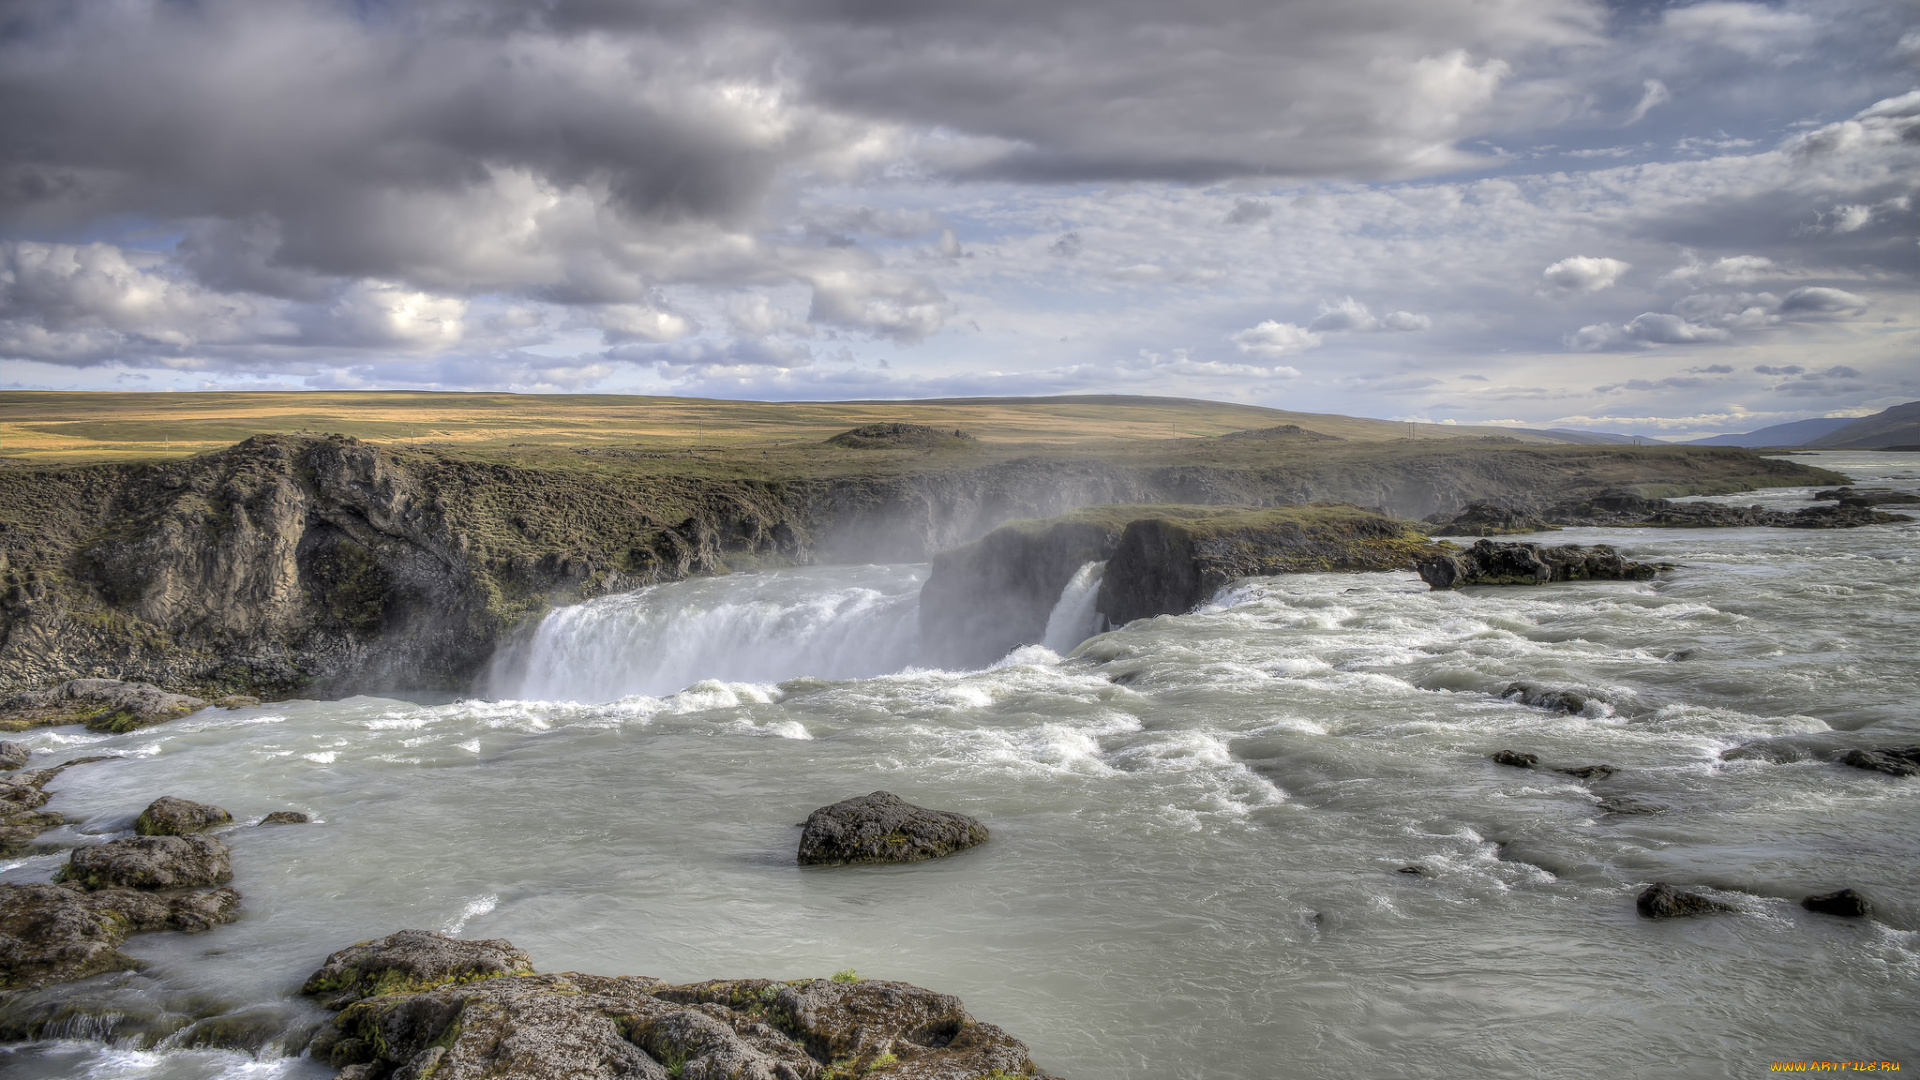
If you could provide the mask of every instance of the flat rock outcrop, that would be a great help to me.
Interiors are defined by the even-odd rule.
[[[134,932],[162,930],[197,932],[235,919],[240,895],[230,888],[168,896],[117,888],[87,891],[74,884],[37,883],[33,884],[0,884],[0,993],[75,980],[108,971],[139,969],[140,963],[117,949]]]
[[[94,731],[121,733],[179,717],[206,707],[206,702],[193,696],[170,693],[145,682],[127,682],[111,679],[73,679],[47,689],[16,692],[0,702],[0,730],[22,730],[29,727],[79,723]]]
[[[1721,503],[1675,501],[1615,492],[1545,505],[1483,501],[1472,502],[1459,511],[1428,516],[1433,536],[1487,536],[1550,530],[1565,526],[1590,527],[1717,528],[1747,527],[1814,528],[1848,528],[1913,520],[1909,516],[1876,511],[1873,507],[1886,503],[1920,502],[1920,498],[1889,492],[1877,497],[1843,497],[1837,494],[1850,488],[1816,494],[1817,499],[1831,494],[1839,505],[1810,507],[1794,511],[1769,510],[1759,505],[1737,506]]]
[[[1906,777],[1920,775],[1920,745],[1904,747],[1885,747],[1876,749],[1856,748],[1844,751],[1835,759],[1841,764],[1861,769],[1880,772],[1895,776]]]
[[[162,796],[144,809],[135,821],[135,833],[141,836],[159,836],[182,835],[233,822],[232,815],[223,808],[170,796]]]
[[[484,1077],[567,1077],[576,1080],[819,1080],[870,1075],[928,1080],[986,1080],[990,1077],[1046,1078],[1021,1043],[1000,1028],[972,1018],[958,999],[900,982],[743,979],[676,985],[645,976],[533,974],[522,965],[524,955],[505,942],[467,942],[418,931],[408,931],[338,953],[307,983],[339,1013],[311,1042],[310,1053],[340,1070],[341,1080],[418,1080],[429,1075],[454,1080]],[[384,994],[357,997],[337,991],[339,971],[408,972]],[[419,985],[417,957],[431,955],[430,971],[452,973],[436,985]],[[502,963],[513,965],[512,974],[480,974]],[[411,958],[389,962],[384,955],[390,947]]]
[[[1737,908],[1705,896],[1676,889],[1663,882],[1655,882],[1636,897],[1636,908],[1640,916],[1650,919],[1663,919],[1694,916],[1722,912],[1735,912]]]
[[[1646,580],[1656,576],[1660,566],[1629,562],[1607,545],[1550,547],[1534,544],[1504,543],[1483,539],[1464,551],[1440,552],[1421,560],[1416,567],[1421,578],[1437,591],[1472,585],[1533,585],[1575,580]]]
[[[800,865],[841,865],[875,863],[906,863],[947,856],[987,841],[989,831],[977,820],[966,815],[916,806],[889,792],[879,791],[813,810],[804,823],[796,859]]]
[[[159,890],[223,884],[233,879],[228,846],[213,837],[195,834],[188,835],[139,836],[76,848],[61,873],[61,880],[89,890],[116,888]]]
[[[66,823],[62,814],[41,809],[52,797],[44,789],[46,784],[65,770],[75,766],[110,759],[101,755],[76,759],[51,767],[0,774],[0,856],[14,855],[27,849],[42,831]]]

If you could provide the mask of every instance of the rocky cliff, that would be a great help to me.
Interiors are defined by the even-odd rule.
[[[920,597],[920,627],[924,646],[944,662],[960,666],[986,665],[1017,646],[1041,641],[1053,606],[1076,571],[1087,562],[1106,561],[1095,607],[1109,625],[1119,626],[1135,619],[1190,611],[1237,578],[1281,573],[1405,569],[1437,550],[1417,527],[1371,510],[1346,504],[1311,504],[1273,508],[1193,506],[1106,506],[1085,508],[1051,520],[1012,522],[965,546],[936,555]]]
[[[210,699],[231,693],[322,694],[397,687],[463,689],[505,636],[552,604],[733,567],[828,561],[916,561],[966,542],[1011,519],[1047,517],[1092,504],[1166,502],[1268,506],[1320,499],[1348,500],[1408,514],[1455,508],[1479,497],[1599,492],[1631,480],[1650,492],[1732,490],[1767,483],[1838,483],[1842,478],[1737,450],[1328,443],[1198,440],[1150,453],[1121,447],[1109,456],[985,447],[957,438],[960,449],[818,449],[719,460],[602,448],[492,456],[374,445],[340,436],[259,436],[218,452],[165,462],[38,468],[0,465],[0,690],[36,689],[79,677],[139,680]],[[1004,562],[1000,570],[1021,595],[1051,585],[1118,536],[1118,527],[1060,545],[1039,563]]]

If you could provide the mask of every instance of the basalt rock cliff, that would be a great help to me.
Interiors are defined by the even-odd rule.
[[[278,696],[408,687],[465,690],[499,643],[552,605],[693,575],[821,561],[914,561],[967,542],[1012,519],[1048,517],[1088,505],[1174,503],[1266,506],[1341,499],[1407,516],[1453,510],[1476,498],[1600,492],[1631,480],[1653,491],[1736,490],[1758,484],[1825,484],[1840,478],[1792,463],[1728,449],[1321,443],[1207,440],[1152,453],[1117,450],[1107,457],[989,447],[958,438],[959,449],[812,449],[813,456],[765,466],[754,455],[707,462],[600,446],[519,458],[365,443],[345,436],[256,436],[223,451],[165,462],[34,467],[0,463],[0,691],[38,690],[78,678],[134,680],[212,700],[236,693]],[[1058,544],[1035,566],[1004,562],[996,572],[1053,600],[1061,571],[1112,552],[1122,522]]]

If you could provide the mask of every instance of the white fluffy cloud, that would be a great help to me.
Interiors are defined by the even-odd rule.
[[[1571,293],[1591,293],[1610,288],[1632,267],[1628,262],[1608,257],[1574,256],[1559,260],[1545,268],[1541,274],[1542,280],[1553,290]]]
[[[1294,324],[1270,319],[1231,335],[1231,339],[1241,353],[1265,359],[1277,359],[1317,347],[1323,340],[1320,334]]]

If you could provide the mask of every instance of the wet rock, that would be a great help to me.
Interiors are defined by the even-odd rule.
[[[1622,815],[1647,815],[1667,812],[1669,806],[1629,796],[1612,796],[1600,800],[1598,806],[1604,813]]]
[[[988,840],[988,829],[978,821],[965,815],[919,807],[882,790],[815,810],[806,818],[796,857],[800,865],[834,865],[913,862],[950,855]]]
[[[65,770],[74,766],[110,759],[103,756],[91,756],[72,760],[52,767],[0,774],[0,856],[12,855],[27,850],[42,831],[65,823],[65,818],[59,813],[39,809],[52,797],[42,789],[46,784]]]
[[[1419,561],[1416,568],[1421,578],[1437,591],[1471,585],[1543,584],[1559,581],[1588,580],[1645,580],[1654,577],[1661,567],[1627,561],[1605,545],[1586,547],[1574,545],[1550,547],[1535,544],[1507,543],[1483,539],[1463,551],[1440,552]]]
[[[169,1045],[185,1049],[218,1049],[242,1051],[260,1057],[265,1049],[276,1046],[287,1054],[298,1054],[310,1037],[316,1025],[311,1017],[303,1017],[283,1005],[265,1004],[245,1007],[196,1021],[171,1038]]]
[[[232,888],[166,897],[120,889],[86,891],[72,884],[37,883],[20,885],[0,883],[0,993],[83,978],[108,971],[138,969],[139,962],[119,952],[118,947],[133,932],[168,929],[196,931],[234,919],[241,899]]]
[[[1487,536],[1555,531],[1558,527],[1549,523],[1536,512],[1528,509],[1510,507],[1490,502],[1480,501],[1470,503],[1456,514],[1434,514],[1424,520],[1436,526],[1428,534],[1436,537]]]
[[[0,740],[0,770],[13,770],[23,767],[28,761],[30,754],[30,748],[24,744],[17,742]]]
[[[205,707],[207,702],[195,697],[170,693],[148,683],[103,679],[73,679],[48,689],[18,692],[0,702],[0,730],[22,730],[28,727],[80,723],[94,731],[121,733],[186,715]]]
[[[1407,865],[1399,868],[1396,873],[1403,875],[1422,877],[1428,877],[1432,875],[1428,871],[1421,867],[1416,865]]]
[[[414,992],[445,985],[533,972],[531,957],[504,940],[462,940],[420,930],[404,930],[380,939],[358,943],[329,955],[322,967],[307,980],[300,993],[321,999],[329,1009],[338,1009],[362,999],[397,992]]]
[[[1539,764],[1537,755],[1509,750],[1500,750],[1489,756],[1489,760],[1500,765],[1522,769],[1533,769]]]
[[[213,702],[214,706],[228,710],[232,710],[259,705],[262,703],[260,698],[254,696],[241,694],[235,694],[222,697]]]
[[[1865,917],[1871,915],[1871,907],[1867,900],[1850,888],[1843,888],[1838,891],[1806,897],[1802,902],[1802,907],[1812,912],[1844,917]]]
[[[233,819],[230,813],[219,807],[170,796],[164,796],[150,804],[136,819],[135,832],[142,836],[166,836],[181,835],[201,831],[216,825],[231,823]]]
[[[1618,770],[1614,766],[1602,764],[1581,766],[1555,767],[1553,771],[1580,779],[1597,780],[1603,780],[1609,777]]]
[[[1896,491],[1886,488],[1864,488],[1842,487],[1817,492],[1812,496],[1815,501],[1836,501],[1842,506],[1869,508],[1890,504],[1920,504],[1920,496],[1913,493]]]
[[[1735,907],[1698,894],[1675,889],[1663,882],[1656,882],[1640,893],[1636,900],[1636,907],[1640,916],[1651,919],[1662,919],[1693,916],[1712,913],[1738,911]]]
[[[267,815],[257,824],[262,825],[297,824],[311,823],[312,817],[305,813],[293,811],[277,811]]]
[[[1586,695],[1567,689],[1550,689],[1523,682],[1513,682],[1501,694],[1502,698],[1520,702],[1529,706],[1553,712],[1576,714],[1584,712],[1590,699]]]
[[[677,986],[644,976],[603,976],[522,972],[347,999],[339,1014],[311,1042],[312,1057],[338,1068],[340,1077],[391,1078],[514,1076],[659,1080],[727,1077],[736,1080],[828,1080],[872,1074],[926,1080],[985,1080],[990,1077],[1046,1078],[1023,1045],[1005,1031],[971,1018],[958,999],[899,982],[724,980]],[[408,931],[337,954],[307,985],[332,984],[340,974],[336,960],[358,949],[362,958],[433,950],[424,931]],[[525,956],[504,942],[484,943],[492,950],[466,950],[475,943],[439,938],[444,954],[472,963]]]
[[[223,884],[233,878],[227,846],[215,838],[197,834],[182,836],[138,836],[75,849],[60,879],[90,890],[117,888],[155,890]]]
[[[1905,747],[1888,747],[1876,749],[1857,748],[1845,751],[1836,759],[1839,763],[1860,769],[1880,772],[1895,776],[1906,777],[1920,775],[1920,746]]]

